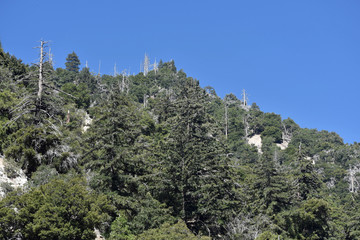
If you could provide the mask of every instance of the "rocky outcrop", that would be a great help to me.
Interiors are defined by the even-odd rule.
[[[257,147],[259,153],[262,153],[261,149],[262,145],[262,141],[261,136],[260,134],[256,134],[254,135],[250,138],[248,138],[247,142],[249,143],[247,144],[254,145]]]
[[[247,139],[247,143],[251,145],[255,145],[257,148],[259,153],[262,153],[261,149],[262,145],[262,141],[261,136],[260,134],[256,134],[251,137]],[[276,144],[281,150],[285,150],[288,147],[289,143],[292,140],[289,138],[284,138],[283,136],[283,141],[282,143],[278,143]]]
[[[0,199],[4,197],[6,197],[5,196],[7,192],[17,188],[22,187],[27,183],[27,179],[26,176],[23,171],[8,163],[3,159],[5,158],[0,157]]]
[[[87,113],[85,113],[85,117],[83,122],[82,131],[85,132],[89,129],[92,122],[92,120],[89,114]]]

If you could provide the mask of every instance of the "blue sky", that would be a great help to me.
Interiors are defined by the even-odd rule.
[[[87,60],[91,69],[96,73],[101,60],[101,73],[112,74],[115,61],[119,70],[128,69],[133,73],[138,73],[140,63],[146,51],[152,61],[162,59],[166,61],[174,59],[178,69],[183,69],[189,75],[199,80],[202,86],[212,85],[221,97],[228,93],[233,93],[239,97],[243,88],[248,92],[250,102],[256,102],[263,111],[281,114],[283,118],[291,117],[302,127],[312,128],[337,132],[347,143],[360,142],[359,112],[360,66],[360,2],[356,0],[336,1],[331,0],[303,1],[276,0],[232,1],[189,0],[175,1],[110,1],[72,0],[52,1],[0,0],[0,39],[4,49],[27,63],[35,63],[39,54],[34,48],[40,39],[50,40],[56,67],[63,67],[67,54],[73,51],[77,53],[84,67]]]

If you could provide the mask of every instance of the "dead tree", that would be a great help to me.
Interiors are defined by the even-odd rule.
[[[51,65],[50,61],[47,66],[46,62],[51,60],[46,58],[48,54],[45,50],[47,46],[48,41],[40,40],[40,46],[35,47],[40,49],[40,56],[39,61],[37,64],[38,68],[38,72],[34,71],[29,73],[21,79],[18,80],[32,82],[36,82],[37,88],[34,92],[30,92],[25,96],[23,97],[22,101],[11,110],[14,117],[5,125],[9,125],[21,118],[27,114],[34,114],[33,120],[36,125],[42,122],[48,122],[51,126],[49,119],[52,119],[62,123],[60,119],[55,116],[59,114],[60,110],[59,106],[55,106],[53,101],[49,100],[48,96],[55,92],[60,92],[76,99],[77,98],[70,94],[58,89],[45,81],[47,74],[50,74],[51,71],[52,70],[46,67]],[[51,90],[47,91],[46,89]]]
[[[41,40],[40,42],[40,46],[36,48],[40,48],[39,70],[38,87],[37,97],[36,104],[36,115],[37,117],[41,108],[42,102],[42,98],[44,79],[44,60],[46,56],[46,51],[44,51],[44,49],[46,46],[45,44],[49,43],[46,41]]]
[[[225,99],[224,103],[225,109],[225,137],[227,140],[228,136],[228,107],[226,99]]]
[[[246,140],[249,136],[249,128],[250,130],[249,121],[250,116],[249,114],[245,114],[243,118],[244,128],[245,134],[245,138]]]
[[[348,171],[348,176],[346,177],[349,183],[349,192],[355,193],[359,190],[360,186],[359,182],[356,176],[359,172],[360,174],[360,167],[357,165],[353,166],[350,166],[349,170]]]
[[[126,70],[125,69],[122,73],[122,76],[121,89],[122,94],[125,90],[125,88],[127,88],[126,82],[127,78],[126,74]]]
[[[242,103],[244,108],[246,108],[246,107],[248,104],[247,105],[248,99],[245,89],[243,89],[242,94],[243,99]]]
[[[149,96],[145,94],[144,93],[143,100],[143,107],[146,108],[147,106],[147,104],[148,100],[147,100]]]

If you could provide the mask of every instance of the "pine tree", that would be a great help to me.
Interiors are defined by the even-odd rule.
[[[254,183],[254,188],[256,195],[257,200],[258,198],[257,206],[261,212],[265,213],[272,217],[276,214],[284,210],[290,205],[291,195],[290,189],[290,185],[279,162],[279,151],[273,144],[273,138],[264,138],[262,149],[263,153],[259,159],[258,168],[255,170],[258,176]]]
[[[56,88],[53,85],[51,80],[54,76],[54,72],[51,66],[46,60],[46,55],[45,50],[47,42],[41,41],[40,52],[40,60],[38,66],[33,66],[27,74],[20,77],[20,81],[27,87],[22,90],[16,105],[11,108],[11,117],[4,127],[13,127],[14,130],[9,134],[2,147],[6,158],[10,159],[18,163],[29,177],[40,165],[45,164],[57,165],[57,169],[60,171],[61,165],[66,166],[65,161],[70,160],[65,157],[65,151],[69,150],[66,146],[62,145],[60,128],[62,124],[62,119],[64,116],[62,107],[63,103]],[[17,126],[16,131],[14,126]]]
[[[73,72],[79,72],[80,61],[76,53],[73,51],[72,53],[68,54],[65,65],[67,70]]]
[[[137,164],[134,160],[134,146],[136,141],[141,133],[141,129],[138,124],[139,120],[139,116],[135,108],[126,97],[113,94],[110,98],[110,100],[99,108],[93,109],[99,112],[94,112],[95,116],[92,128],[88,131],[88,135],[84,142],[85,150],[82,162],[86,168],[95,171],[97,174],[93,180],[96,187],[103,191],[113,191],[123,195],[130,195],[135,189],[131,188],[134,175],[140,172],[142,168],[141,163],[137,169]]]
[[[201,231],[215,236],[223,230],[219,223],[225,220],[227,212],[231,205],[234,198],[230,176],[231,172],[228,166],[228,159],[224,150],[221,139],[221,133],[213,120],[207,113],[205,99],[205,91],[199,87],[198,82],[188,78],[184,83],[175,101],[171,102],[168,111],[170,115],[165,124],[169,130],[169,134],[167,142],[164,146],[166,166],[165,171],[167,187],[164,190],[164,196],[161,197],[168,200],[168,204],[172,206],[177,213],[187,224],[194,231]]]
[[[298,200],[304,200],[308,199],[311,195],[317,192],[321,186],[321,182],[316,172],[313,164],[310,160],[305,158],[303,155],[301,148],[301,144],[300,142],[298,153],[298,166],[295,170],[294,176],[295,178],[294,186],[295,196]]]

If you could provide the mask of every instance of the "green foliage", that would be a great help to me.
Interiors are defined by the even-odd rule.
[[[294,146],[294,147],[298,148],[298,147],[301,142],[302,151],[305,156],[313,156],[321,151],[330,149],[343,144],[343,140],[334,132],[330,133],[324,130],[319,132],[315,129],[308,129],[304,128],[306,129],[301,129],[295,132],[291,141],[290,145]]]
[[[360,227],[359,223],[360,219],[360,207],[359,209],[360,203],[360,196],[357,192],[356,194],[347,195],[347,200],[344,206],[343,207],[343,211],[340,216],[341,217],[337,216],[339,219],[337,222],[340,226],[345,224],[344,228],[347,236],[347,239],[360,239]]]
[[[290,118],[286,119],[282,121],[283,127],[285,130],[287,132],[291,134],[299,130],[300,129],[299,125],[294,122],[295,121]]]
[[[96,90],[97,85],[96,78],[90,73],[89,68],[83,68],[78,75],[78,81],[80,84],[84,83],[93,95],[95,93],[97,89]]]
[[[321,186],[321,182],[319,178],[317,173],[315,171],[313,163],[307,159],[301,158],[299,164],[298,168],[296,170],[294,175],[295,179],[295,193],[298,199],[301,200],[305,200],[310,196],[315,194]]]
[[[15,76],[10,72],[8,68],[0,67],[0,89],[1,87],[0,96],[0,153],[3,154],[3,146],[7,141],[7,136],[11,134],[17,130],[19,126],[14,122],[10,121],[15,118],[16,112],[15,110],[19,107],[19,104],[23,104],[19,99],[22,94],[24,90],[21,84],[15,82],[13,79]]]
[[[13,134],[10,135],[8,142],[4,145],[5,155],[8,159],[14,160],[16,162],[20,164],[21,168],[25,170],[26,174],[29,176],[42,164],[50,164],[53,156],[53,151],[49,151],[55,148],[59,142],[59,138],[54,134],[52,134],[46,131],[46,128],[42,128],[31,126],[26,128],[22,128]]]
[[[2,67],[10,70],[12,76],[19,76],[24,75],[27,71],[28,70],[26,65],[22,63],[22,61],[21,59],[17,59],[16,57],[4,52],[2,48],[0,50],[0,67]]]
[[[112,224],[111,239],[134,239],[135,236],[140,234],[149,229],[159,228],[164,222],[170,223],[174,222],[174,218],[169,214],[171,213],[169,209],[167,209],[165,204],[162,204],[156,200],[148,193],[139,201],[137,212],[132,216],[124,211],[120,211],[120,214]]]
[[[133,233],[137,235],[143,232],[148,229],[157,228],[165,222],[169,222],[173,221],[173,217],[169,214],[171,213],[170,209],[166,208],[166,204],[162,204],[151,196],[150,193],[147,193],[144,198],[140,201],[138,211],[137,209],[137,214],[133,217],[129,223],[129,227]]]
[[[55,76],[53,80],[54,84],[58,87],[61,88],[64,84],[68,83],[72,83],[76,82],[76,73],[71,71],[69,71],[65,70],[67,69],[57,68],[55,72]]]
[[[189,230],[184,222],[179,220],[178,223],[172,225],[168,223],[164,223],[160,228],[152,229],[149,230],[143,233],[136,238],[138,240],[208,240],[212,239],[210,237],[200,236],[196,236]]]
[[[8,90],[5,90],[0,92],[0,121],[9,120],[11,117],[11,109],[17,102],[16,95],[15,93]]]
[[[26,192],[15,191],[10,185],[2,184],[2,190],[8,195],[0,203],[0,239],[93,239],[93,227],[98,227],[106,238],[115,239],[210,239],[193,234],[206,234],[215,239],[359,239],[359,174],[350,172],[359,169],[360,144],[345,145],[337,134],[311,129],[302,129],[291,119],[282,120],[278,114],[262,112],[254,102],[250,108],[232,94],[228,94],[222,101],[212,87],[200,88],[198,81],[188,78],[183,70],[178,70],[173,62],[160,62],[158,71],[150,71],[147,75],[117,76],[91,74],[87,67],[79,71],[80,61],[74,52],[68,55],[65,69],[53,69],[49,63],[44,63],[44,87],[42,98],[38,100],[38,66],[26,66],[18,59],[3,51],[0,46],[0,156],[24,169],[29,179]],[[246,142],[255,134],[261,134],[262,142],[261,152]],[[285,150],[280,150],[275,144],[284,140],[291,142]],[[93,121],[88,130],[82,128],[88,113]],[[10,177],[16,177],[16,171],[6,165],[5,170]],[[86,173],[87,180],[75,178],[76,173]],[[108,217],[116,211],[112,206],[116,206],[117,218]],[[356,185],[349,189],[351,181]],[[176,225],[174,219],[181,219]]]
[[[111,229],[110,240],[134,240],[136,239],[134,234],[133,234],[129,228],[128,221],[123,212],[121,212],[118,217],[114,220],[111,226]]]
[[[197,82],[191,79],[187,79],[179,93],[175,102],[168,102],[170,113],[167,117],[166,124],[169,128],[169,135],[167,138],[167,144],[162,147],[165,152],[165,184],[159,199],[167,199],[167,203],[174,208],[174,211],[188,223],[190,228],[195,231],[212,232],[212,234],[223,231],[218,227],[218,223],[225,221],[229,213],[227,209],[234,199],[230,177],[231,171],[228,166],[229,160],[226,156],[221,141],[220,133],[213,121],[211,117],[207,115],[204,102],[205,100],[205,92],[201,90]]]
[[[258,240],[277,240],[279,239],[277,234],[275,234],[269,231],[266,231],[262,233],[255,239]]]
[[[150,83],[149,78],[145,77],[142,73],[139,73],[131,78],[131,89],[130,93],[134,98],[134,100],[138,102],[143,103],[144,99],[144,94],[145,96],[149,94],[149,89]]]
[[[331,209],[328,203],[321,199],[309,199],[303,203],[299,209],[290,214],[290,219],[289,217],[286,223],[288,226],[284,227],[290,234],[293,238],[298,239],[308,239],[312,240],[319,239],[326,239],[329,235],[329,223],[330,219]]]
[[[21,195],[12,194],[0,202],[0,235],[1,239],[9,239],[20,235],[26,239],[91,239],[95,238],[94,231],[94,227],[102,228],[102,224],[108,222],[110,219],[109,215],[113,210],[107,199],[102,195],[98,195],[88,191],[84,180],[79,178],[75,178],[68,181],[60,180],[54,180],[47,184],[41,186]]]
[[[267,126],[261,134],[262,137],[271,137],[273,138],[275,143],[281,143],[282,141],[282,132],[279,128],[272,126]]]
[[[66,69],[67,70],[71,72],[79,72],[80,61],[76,53],[73,51],[72,53],[68,54],[67,58],[65,63]]]
[[[138,143],[143,143],[146,141],[142,134],[142,127],[140,124],[141,114],[129,100],[125,97],[117,94],[113,94],[108,102],[96,113],[97,115],[93,122],[93,126],[88,132],[88,137],[84,140],[85,151],[82,164],[88,169],[96,171],[97,173],[92,180],[93,185],[104,191],[115,191],[119,194],[125,196],[131,195],[137,191],[138,179],[136,176],[143,176],[146,172],[146,167],[145,160],[141,154],[142,149]]]
[[[276,214],[286,209],[290,206],[291,202],[291,195],[289,179],[286,178],[283,168],[280,164],[279,159],[279,153],[277,149],[273,144],[273,139],[268,137],[264,139],[262,149],[263,153],[261,157],[259,158],[258,167],[256,171],[258,177],[254,182],[255,195],[257,199],[256,206],[257,207],[253,206],[254,210],[259,206],[259,211],[267,214],[272,217]]]
[[[222,111],[223,113],[226,106],[228,121],[227,123],[228,127],[228,135],[227,142],[230,149],[232,153],[234,153],[237,158],[243,160],[242,163],[249,162],[253,162],[257,157],[257,152],[252,152],[251,148],[248,147],[245,141],[246,133],[249,134],[249,133],[245,131],[249,131],[247,124],[250,118],[250,114],[245,110],[244,110],[241,102],[236,96],[232,94],[227,94],[224,99],[224,105]]]
[[[175,64],[174,60],[172,60],[169,62],[167,62],[163,63],[162,60],[160,60],[158,68],[161,69],[167,69],[173,72],[174,73],[176,73],[177,70]]]
[[[160,87],[167,89],[168,89],[174,86],[176,82],[175,82],[177,70],[175,66],[174,61],[162,63],[162,61],[160,61],[159,66],[159,72],[157,78],[158,83]],[[179,74],[183,77],[180,78],[186,78],[186,73],[185,76],[183,71]]]
[[[73,102],[75,103],[77,108],[81,108],[86,109],[89,107],[90,103],[90,91],[87,86],[86,83],[80,83],[76,85],[77,84],[71,83],[65,83],[61,88],[61,90],[71,95],[71,96],[68,95],[63,93],[59,94],[69,103]]]
[[[270,127],[277,128],[281,131],[281,116],[273,113],[262,113],[259,111],[255,109],[252,110],[255,111],[256,115],[255,114],[256,117],[250,124],[251,129],[253,129],[254,133],[259,134],[260,134],[264,131],[266,127]]]
[[[49,183],[51,180],[55,179],[59,175],[58,171],[54,168],[47,165],[43,165],[39,167],[36,172],[34,172],[28,182],[29,186],[34,187],[38,187],[45,184]]]

